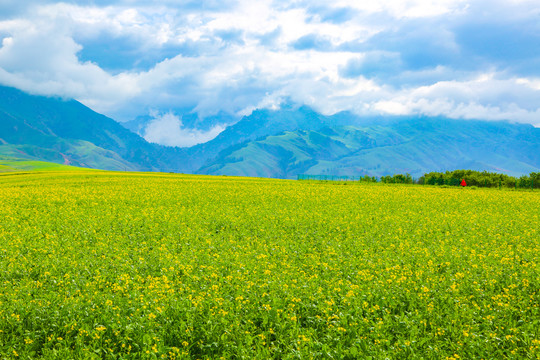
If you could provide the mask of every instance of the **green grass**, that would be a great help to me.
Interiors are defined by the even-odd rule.
[[[92,171],[89,169],[85,169],[71,166],[48,162],[19,159],[8,158],[4,157],[5,158],[0,158],[0,173],[5,172],[35,171],[70,171],[85,170]]]

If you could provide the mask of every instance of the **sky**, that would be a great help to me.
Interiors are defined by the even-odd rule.
[[[227,124],[205,123],[205,119],[218,114],[246,115],[258,108],[278,108],[284,103],[307,105],[326,115],[346,110],[359,114],[422,115],[469,119],[506,120],[540,126],[540,3],[536,0],[376,0],[370,1],[322,0],[94,0],[61,2],[48,0],[0,0],[0,84],[15,87],[33,94],[74,98],[95,110],[122,122],[146,115],[153,121],[146,137],[152,141],[169,145],[189,146],[216,136]],[[183,127],[182,118],[187,113],[197,113],[201,120],[196,128]]]

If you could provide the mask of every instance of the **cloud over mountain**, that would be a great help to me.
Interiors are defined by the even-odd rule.
[[[359,114],[387,113],[394,114],[415,113],[463,118],[507,119],[539,125],[540,66],[540,6],[536,1],[390,0],[367,2],[339,0],[329,3],[325,1],[238,0],[230,1],[151,1],[147,0],[87,1],[28,1],[24,7],[17,1],[0,2],[0,84],[14,86],[32,93],[72,97],[97,110],[120,120],[128,120],[154,109],[166,113],[172,109],[198,112],[202,117],[220,112],[244,114],[255,108],[278,106],[283,99],[309,105],[324,113],[350,110]]]
[[[186,129],[183,125],[182,120],[177,116],[172,113],[168,113],[164,114],[153,114],[153,119],[144,130],[144,137],[147,141],[169,146],[189,147],[212,140],[224,130],[224,127],[220,125],[216,125],[206,131],[195,129]]]

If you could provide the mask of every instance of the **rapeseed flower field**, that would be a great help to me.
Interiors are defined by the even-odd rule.
[[[539,359],[540,353],[540,192],[375,184],[346,184],[163,174],[88,172],[0,174],[0,358],[91,359],[391,359]]]

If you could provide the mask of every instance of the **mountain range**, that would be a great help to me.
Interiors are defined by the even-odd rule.
[[[147,142],[142,136],[150,118],[142,117],[123,125],[90,109],[77,101],[31,95],[12,88],[0,86],[0,156],[33,160],[41,160],[84,167],[125,171],[155,171],[286,178],[294,178],[299,174],[358,175],[380,176],[398,173],[408,173],[417,177],[427,172],[460,169],[485,170],[517,175],[540,171],[540,129],[529,125],[499,121],[457,120],[440,117],[363,117],[347,112],[326,116],[304,106],[287,105],[278,110],[260,109],[230,125],[213,140],[188,148],[169,147]],[[187,124],[196,124],[196,115]],[[220,123],[217,115],[211,122]],[[232,117],[227,117],[224,122],[230,123]]]
[[[148,143],[144,139],[123,127],[117,122],[103,115],[97,113],[77,101],[29,95],[13,88],[0,87],[0,155],[36,160],[41,160],[76,166],[114,170],[167,171],[181,166],[184,152],[179,149],[166,147]]]
[[[402,118],[383,121],[373,124],[360,124],[341,126],[325,126],[318,129],[285,131],[230,147],[223,151],[211,162],[197,171],[206,174],[221,174],[292,178],[298,174],[359,175],[380,176],[399,173],[408,173],[417,177],[429,171],[439,171],[457,169],[487,170],[515,175],[536,171],[540,166],[540,130],[528,125],[516,125],[503,122],[467,121],[436,118],[424,118],[406,119]]]

